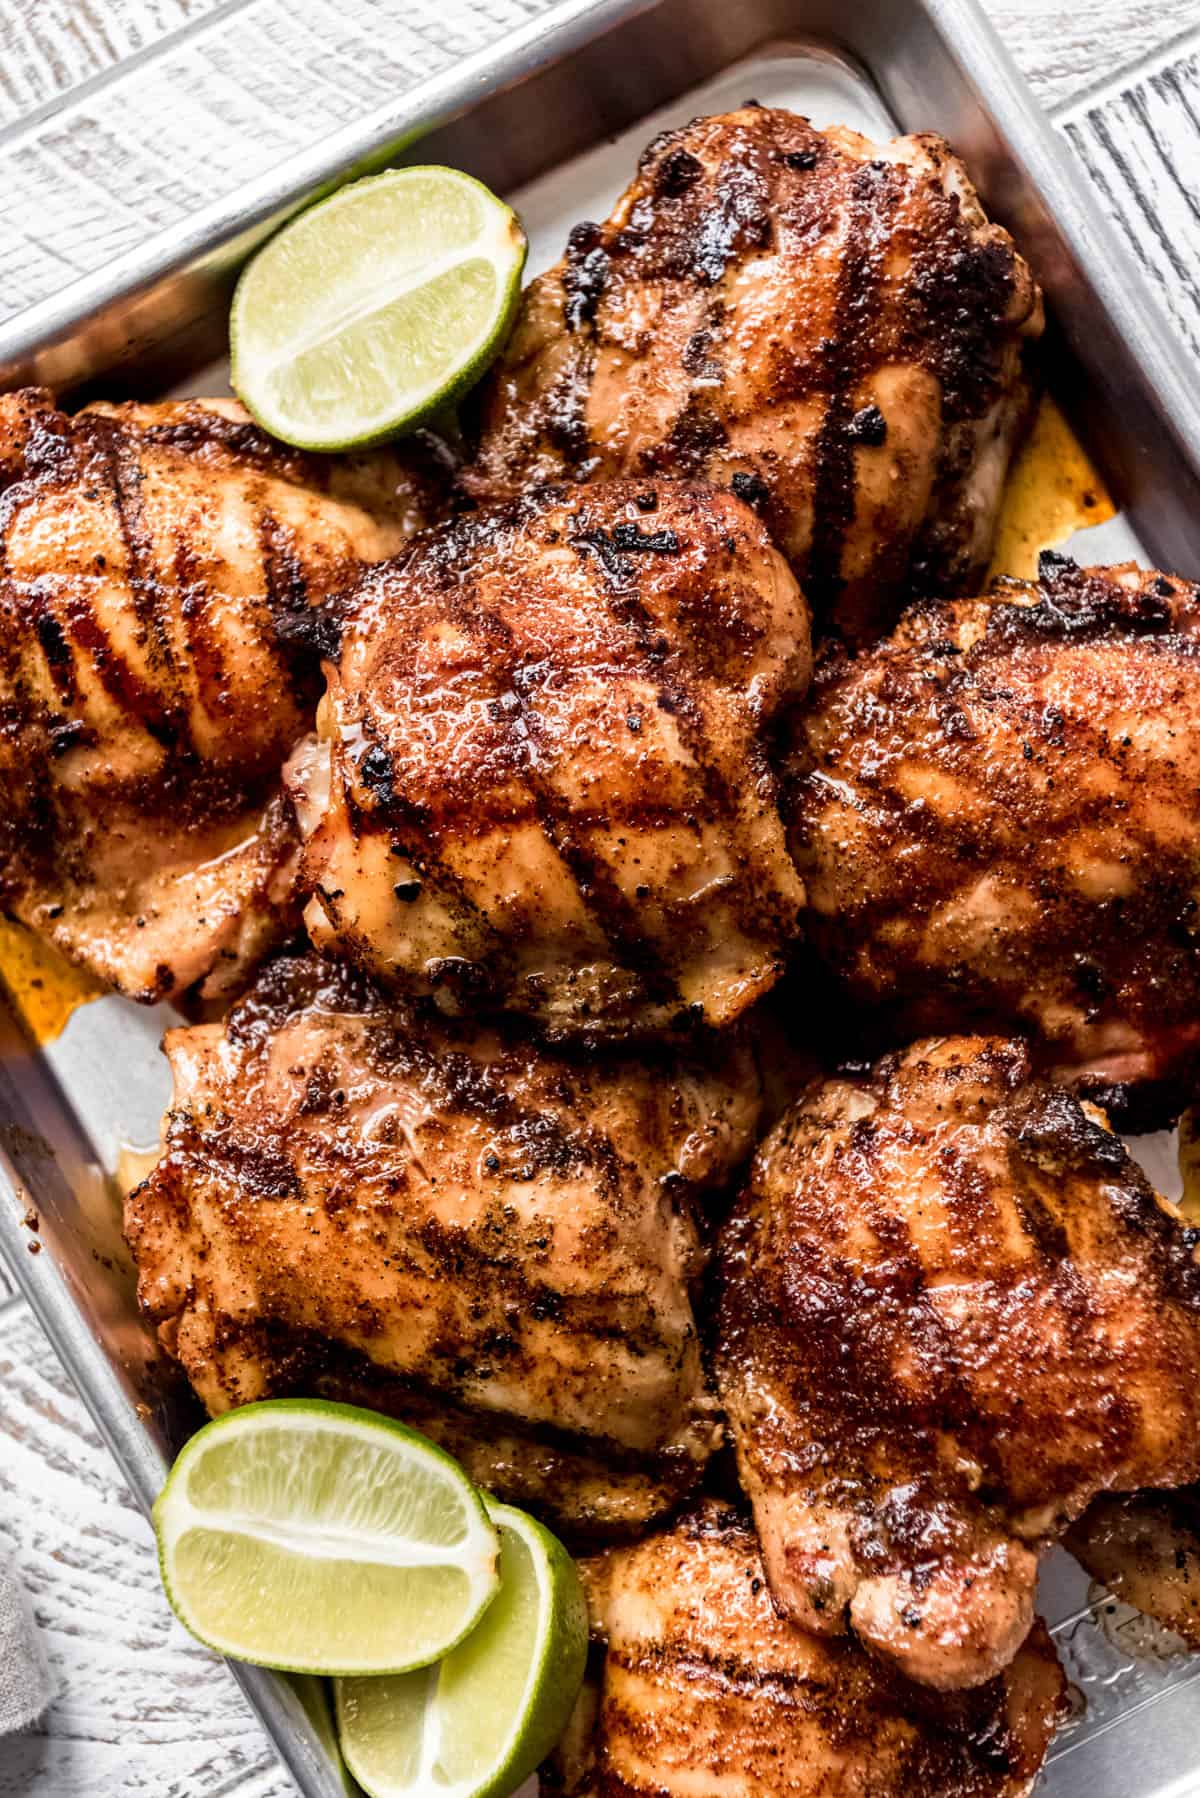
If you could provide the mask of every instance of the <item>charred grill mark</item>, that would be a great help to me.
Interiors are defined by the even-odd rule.
[[[595,854],[583,837],[581,823],[570,804],[558,794],[549,771],[554,751],[548,753],[540,715],[523,690],[524,684],[519,667],[509,666],[515,717],[523,726],[520,736],[528,776],[538,801],[538,819],[545,837],[570,871],[592,922],[620,964],[637,974],[648,998],[657,1003],[680,1002],[680,992],[673,973],[666,964],[659,946],[645,930],[635,904],[629,900],[603,857]]]
[[[212,594],[205,582],[188,534],[181,530],[175,534],[174,581],[179,600],[179,611],[186,633],[188,652],[195,688],[195,703],[212,713],[227,704],[227,671],[222,650],[219,623],[213,615]]]
[[[768,186],[759,167],[730,158],[722,163],[713,185],[711,202],[701,213],[691,249],[691,268],[694,279],[707,287],[720,282],[733,256],[754,250],[765,250],[771,243],[773,227]]]
[[[610,272],[610,257],[603,245],[603,227],[589,221],[574,226],[569,234],[563,269],[564,317],[567,331],[573,333],[593,325]]]
[[[263,571],[265,600],[274,635],[273,648],[303,699],[314,705],[319,687],[317,663],[323,638],[320,615],[314,611],[307,576],[296,551],[293,536],[264,503],[259,514],[259,540]]]
[[[482,604],[475,589],[465,582],[455,593],[453,609],[457,624],[482,640],[481,667],[494,667],[492,705],[497,723],[506,722],[509,740],[519,757],[533,796],[533,813],[548,843],[569,870],[594,928],[619,961],[642,980],[647,996],[660,1004],[679,1001],[679,988],[645,930],[635,904],[628,899],[602,856],[593,852],[584,835],[584,823],[554,785],[554,749],[546,741],[531,679],[523,666],[511,630],[497,609]],[[626,552],[678,553],[680,546],[674,531],[644,532],[635,522],[615,529],[610,538],[600,531],[591,536],[604,539],[602,551],[593,540],[586,546],[607,557],[610,569]],[[423,857],[414,857],[414,864],[421,873]]]
[[[126,580],[139,626],[139,644],[146,656],[152,679],[154,699],[145,720],[147,729],[169,748],[185,753],[192,747],[188,695],[172,651],[168,621],[172,597],[156,565],[154,547],[145,523],[141,494],[145,475],[136,453],[124,434],[107,420],[89,419],[96,444],[102,448],[107,465],[113,505],[126,556]]]
[[[611,617],[633,636],[647,673],[653,671],[658,707],[673,718],[700,782],[708,819],[725,819],[732,827],[740,818],[740,808],[709,748],[706,721],[678,657],[672,655],[653,617],[634,587],[622,585],[612,565],[606,567],[604,590]],[[751,881],[738,881],[731,890],[739,926],[751,933],[763,926],[763,913]],[[738,835],[734,834],[735,858],[750,866],[751,854]],[[593,549],[595,532],[584,531],[571,540]],[[760,751],[750,747],[748,774],[757,775],[756,756]],[[671,531],[677,550],[683,547],[676,532]]]
[[[869,361],[870,333],[879,280],[879,248],[873,228],[878,212],[887,205],[889,188],[887,165],[865,164],[851,178],[847,207],[845,241],[838,273],[835,335],[825,344],[823,382],[828,398],[816,446],[813,479],[813,527],[805,590],[816,611],[830,611],[842,587],[841,562],[843,544],[854,518],[856,495],[853,421],[855,417],[854,391]]]
[[[571,542],[580,547],[593,551],[606,577],[619,587],[628,586],[635,578],[635,569],[628,556],[636,553],[678,555],[683,547],[676,532],[668,527],[656,532],[643,530],[636,522],[619,522],[609,529],[597,525],[572,535]]]

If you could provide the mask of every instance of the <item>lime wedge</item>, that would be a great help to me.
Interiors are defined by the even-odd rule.
[[[324,1753],[340,1781],[347,1798],[359,1798],[360,1789],[352,1779],[345,1765],[337,1736],[332,1705],[332,1691],[329,1682],[315,1675],[291,1673],[284,1675],[294,1689]]]
[[[512,323],[527,243],[516,215],[479,182],[456,169],[429,166],[397,169],[349,185],[288,224],[247,265],[236,289],[230,323],[233,386],[247,407],[270,433],[302,448],[328,450],[367,446],[410,428],[467,388],[493,357]]]
[[[498,1538],[478,1495],[454,1461],[417,1433],[367,1410],[317,1401],[291,1400],[245,1406],[206,1426],[185,1445],[153,1510],[164,1586],[179,1620],[205,1644],[241,1659],[297,1672],[385,1673],[422,1666],[443,1655],[473,1627],[498,1588]]]
[[[501,1588],[477,1628],[436,1667],[386,1679],[341,1679],[335,1682],[337,1718],[343,1754],[350,1771],[371,1798],[424,1798],[435,1791],[442,1798],[506,1798],[546,1756],[565,1728],[582,1682],[587,1654],[587,1614],[580,1581],[570,1556],[551,1534],[523,1512],[489,1501],[488,1508],[501,1538]]]

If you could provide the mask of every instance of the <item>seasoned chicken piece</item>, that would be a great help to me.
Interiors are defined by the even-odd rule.
[[[546,490],[515,505],[463,517],[418,539],[404,556],[367,574],[345,605],[341,646],[318,717],[320,741],[296,754],[287,779],[306,833],[305,882],[318,895],[307,916],[310,934],[407,992],[433,996],[449,1012],[504,1005],[535,1018],[550,1036],[614,1037],[695,1022],[727,1024],[777,979],[804,895],[787,853],[763,736],[783,699],[804,692],[810,670],[807,607],[755,515],[727,492],[670,483],[611,483],[586,490]]]
[[[902,137],[882,147],[843,127],[821,132],[787,111],[748,106],[656,137],[606,223],[575,226],[562,261],[530,285],[508,347],[482,391],[481,441],[463,482],[477,497],[496,498],[563,477],[703,475],[755,503],[805,590],[819,625],[856,638],[887,625],[901,592],[968,591],[986,568],[1000,490],[1029,395],[1022,369],[1023,344],[1041,330],[1040,292],[1006,232],[988,223],[962,164],[937,136]]]
[[[308,606],[353,579],[362,563],[390,555],[431,515],[437,482],[391,452],[327,461],[282,449],[227,400],[93,407],[67,418],[42,389],[0,396],[0,907],[49,938],[59,950],[131,996],[154,1001],[203,983],[207,994],[228,987],[294,912],[295,832],[280,793],[280,765],[311,722],[317,692],[316,655],[304,644]]]
[[[827,1633],[847,1630],[913,1678],[946,1689],[991,1678],[1010,1659],[1030,1627],[1038,1553],[1102,1490],[1181,1484],[1200,1475],[1200,1236],[1184,1228],[1113,1137],[1066,1092],[1032,1077],[1025,1045],[1015,1040],[930,1039],[882,1062],[872,1074],[813,1084],[766,1142],[718,1243],[717,1377],[777,1602],[800,1624]]]
[[[565,1792],[576,1798],[708,1798],[1014,1798],[1029,1792],[1065,1706],[1065,1682],[1047,1634],[1039,1622],[1006,1673],[968,1694],[937,1697],[888,1672],[849,1641],[817,1637],[784,1620],[771,1602],[755,1537],[737,1514],[709,1499],[665,1533],[582,1564],[595,1630],[608,1644],[593,1729],[573,1731],[542,1779],[542,1793]]]
[[[701,1361],[690,1294],[703,1257],[691,1208],[694,1194],[725,1179],[751,1147],[761,1098],[753,1057],[735,1042],[683,1059],[572,1059],[490,1033],[408,1020],[345,966],[308,955],[273,961],[225,1022],[169,1031],[165,1042],[176,1085],[161,1160],[127,1203],[126,1232],[139,1267],[139,1297],[212,1414],[251,1400],[300,1392],[351,1398],[397,1414],[451,1446],[488,1488],[584,1528],[636,1522],[662,1509],[693,1483],[721,1433]]]
[[[789,804],[790,841],[808,887],[810,938],[855,998],[877,1009],[880,1033],[894,1041],[923,1031],[995,1027],[1033,1032],[1055,1077],[1081,1086],[1118,1113],[1137,1103],[1147,1124],[1183,1101],[1152,1083],[1180,1084],[1200,1056],[1200,590],[1189,583],[1129,567],[1084,570],[1051,555],[1036,586],[1002,582],[989,597],[913,608],[890,639],[854,661],[833,655],[821,666],[802,726],[801,772]]]
[[[1100,1496],[1066,1534],[1064,1544],[1089,1572],[1121,1600],[1165,1625],[1193,1649],[1200,1650],[1200,1488],[1188,1487],[1172,1492],[1139,1492]]]

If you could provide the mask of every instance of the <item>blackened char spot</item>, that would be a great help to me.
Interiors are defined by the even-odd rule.
[[[766,247],[770,243],[772,227],[768,192],[761,173],[747,165],[731,161],[722,165],[715,180],[711,204],[701,213],[691,256],[691,272],[702,284],[713,285],[721,279],[730,260],[746,250]]]
[[[988,644],[1011,644],[1032,638],[1057,640],[1099,638],[1115,633],[1155,636],[1170,632],[1173,620],[1170,599],[1162,596],[1152,581],[1131,590],[1102,570],[1084,570],[1069,558],[1044,553],[1039,562],[1039,599],[1031,606],[999,603],[989,610],[987,629]]]
[[[770,499],[770,491],[761,474],[756,471],[737,470],[732,476],[731,487],[736,497],[744,503],[758,509],[767,505]]]
[[[655,177],[655,187],[658,194],[668,198],[679,197],[694,185],[702,173],[702,165],[694,155],[682,149],[675,149],[667,154],[658,166]]]
[[[562,282],[566,298],[564,316],[567,330],[575,333],[582,325],[593,323],[609,275],[610,261],[607,251],[602,247],[600,227],[588,220],[575,226],[569,234]]]
[[[597,526],[577,533],[571,540],[576,547],[594,552],[608,578],[622,584],[630,582],[635,576],[635,567],[628,559],[629,553],[650,553],[674,555],[680,553],[681,544],[676,532],[668,527],[656,532],[645,531],[635,521],[621,521],[608,530]]]
[[[394,790],[394,771],[390,755],[382,745],[372,744],[359,759],[357,770],[362,784],[379,800],[386,803],[392,798]]]
[[[70,669],[72,661],[71,649],[62,628],[57,619],[50,612],[42,612],[35,621],[35,634],[51,671],[57,677],[64,671]]]
[[[886,419],[878,406],[871,404],[854,413],[847,426],[846,433],[850,441],[872,447],[883,446],[887,437]]]

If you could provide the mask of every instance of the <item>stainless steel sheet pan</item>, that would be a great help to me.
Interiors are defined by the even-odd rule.
[[[1173,336],[1064,147],[1039,115],[993,34],[968,0],[570,0],[491,55],[375,111],[259,181],[238,200],[0,328],[0,387],[37,379],[69,392],[154,393],[224,389],[223,334],[229,284],[239,262],[273,222],[314,192],[366,167],[413,156],[463,165],[512,198],[530,230],[532,271],[555,257],[573,221],[606,211],[642,144],[661,126],[754,97],[880,135],[899,129],[941,129],[964,155],[991,211],[1016,233],[1047,290],[1053,324],[1048,359],[1056,392],[1081,426],[1123,509],[1080,546],[1096,561],[1133,555],[1200,576],[1200,397]],[[198,1415],[138,1317],[110,1179],[123,1146],[152,1144],[170,1084],[157,1042],[171,1014],[104,997],[76,1011],[60,1036],[36,1051],[0,988],[0,1250],[51,1336],[142,1504],[152,1502],[172,1452]],[[1200,1789],[1200,1658],[1181,1655],[1169,1637],[1094,1592],[1066,1555],[1050,1557],[1041,1596],[1078,1698],[1075,1718],[1056,1744],[1044,1788],[1057,1798],[1177,1798]],[[305,1798],[344,1798],[344,1791],[288,1682],[254,1669],[234,1669]],[[1166,1186],[1172,1170],[1162,1142],[1145,1144]],[[40,1223],[35,1256],[25,1218],[32,1204]]]

